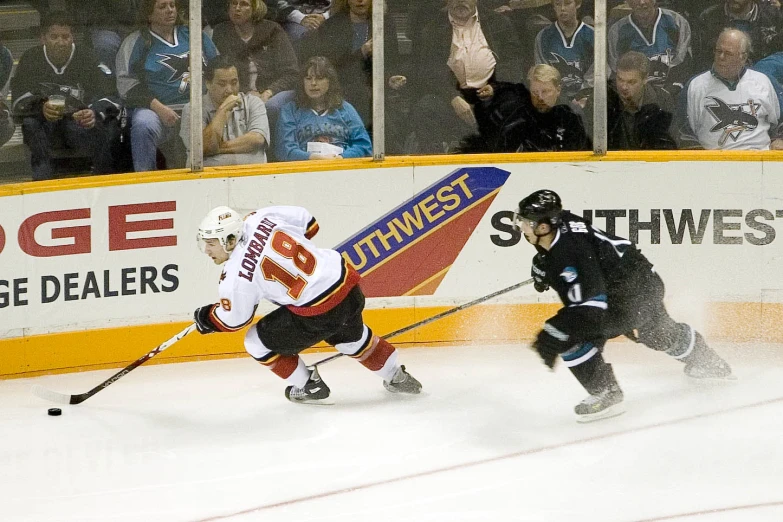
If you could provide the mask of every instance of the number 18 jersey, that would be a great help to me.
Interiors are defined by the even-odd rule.
[[[226,331],[234,331],[242,328],[252,320],[257,306],[262,298],[285,307],[297,315],[308,316],[320,315],[335,307],[360,280],[360,276],[335,250],[318,248],[309,240],[318,232],[318,225],[314,217],[303,207],[276,206],[260,209],[246,217],[241,238],[227,261],[220,279],[219,290],[220,301],[214,312],[215,324]]]

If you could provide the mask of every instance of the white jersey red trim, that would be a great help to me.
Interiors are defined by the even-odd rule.
[[[211,314],[217,327],[225,331],[237,331],[252,321],[258,303],[263,299],[288,308],[297,315],[310,316],[322,314],[336,306],[360,280],[360,276],[335,250],[318,248],[310,239],[319,231],[318,222],[304,207],[276,206],[257,210],[246,217],[241,238],[226,262],[219,286],[220,301]]]

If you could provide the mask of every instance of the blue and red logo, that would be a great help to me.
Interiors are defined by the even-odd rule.
[[[334,248],[362,275],[362,289],[367,297],[430,295],[434,293],[510,174],[506,171],[494,167],[458,168]]]

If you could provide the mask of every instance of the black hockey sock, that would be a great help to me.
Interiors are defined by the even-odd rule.
[[[611,386],[619,387],[613,372],[611,364],[606,363],[603,359],[602,354],[599,352],[585,362],[575,366],[569,367],[569,369],[586,390],[592,395],[597,394]]]
[[[677,323],[677,331],[678,335],[666,351],[667,354],[676,359],[683,361],[693,353],[697,348],[699,344],[706,346],[705,342],[701,335],[690,326],[684,323]]]

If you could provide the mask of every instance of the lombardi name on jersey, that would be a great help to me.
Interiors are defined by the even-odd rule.
[[[250,240],[245,252],[244,259],[242,260],[241,267],[248,272],[246,273],[240,270],[238,273],[239,276],[249,281],[253,281],[255,270],[262,252],[270,235],[277,224],[265,217],[258,225],[255,232]]]

